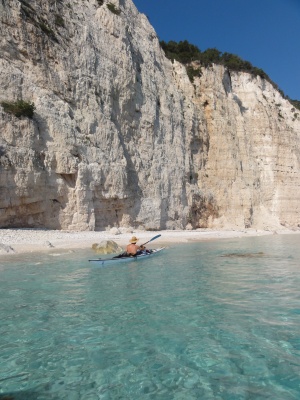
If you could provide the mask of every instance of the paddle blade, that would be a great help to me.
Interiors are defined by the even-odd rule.
[[[153,241],[161,236],[161,234],[159,234],[157,235],[148,241],[148,243],[152,241]]]
[[[141,246],[143,246],[148,243],[152,241],[153,241],[161,236],[161,234],[159,234],[157,235],[148,241],[142,244]]]

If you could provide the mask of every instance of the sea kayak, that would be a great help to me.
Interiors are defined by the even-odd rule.
[[[132,261],[136,261],[148,258],[156,255],[164,249],[164,247],[162,248],[154,249],[149,252],[144,252],[135,256],[133,256],[127,257],[129,256],[122,257],[116,256],[112,258],[104,259],[100,258],[96,259],[90,259],[89,262],[97,263],[97,265],[109,265],[109,264],[125,262]]]

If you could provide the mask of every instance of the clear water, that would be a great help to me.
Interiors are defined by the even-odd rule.
[[[80,252],[64,255],[33,256],[22,259],[13,256],[6,260],[0,260],[0,399],[32,400],[55,399],[85,400],[106,399],[159,399],[163,400],[216,399],[258,399],[287,400],[300,398],[300,241],[299,235],[285,236],[274,235],[262,237],[188,244],[173,246],[155,257],[140,261],[99,268],[88,263],[87,259],[93,255],[89,252]]]

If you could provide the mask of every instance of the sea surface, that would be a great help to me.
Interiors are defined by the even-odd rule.
[[[89,251],[83,251],[24,256],[12,256],[0,260],[0,399],[19,400],[98,400],[130,400],[153,399],[169,400],[210,399],[242,400],[260,399],[285,400],[300,399],[300,235],[271,235],[268,236],[172,245],[159,254],[144,260],[105,267],[98,267],[87,261],[95,256]],[[159,246],[163,243],[160,239],[150,244]]]

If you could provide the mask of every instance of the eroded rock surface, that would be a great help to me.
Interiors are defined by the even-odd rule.
[[[165,229],[209,227],[233,229],[247,227],[274,229],[283,225],[295,229],[300,226],[299,207],[300,114],[270,83],[246,73],[230,73],[220,66],[202,69],[202,76],[191,83],[182,64],[166,60],[156,34],[145,15],[139,13],[131,0],[113,2],[121,14],[110,12],[106,2],[91,0],[69,2],[47,1],[1,0],[0,5],[0,101],[23,99],[34,102],[36,108],[33,120],[8,114],[0,107],[0,227],[45,227],[50,229],[97,230],[114,227],[135,227],[147,229]]]

